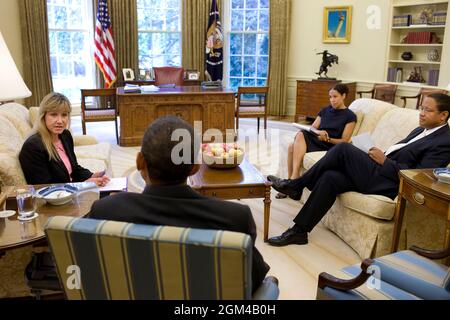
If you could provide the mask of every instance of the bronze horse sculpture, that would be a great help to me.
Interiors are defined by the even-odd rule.
[[[339,59],[337,55],[331,54],[326,50],[325,51],[316,54],[322,54],[322,64],[321,64],[319,72],[316,72],[317,75],[319,75],[319,78],[323,78],[330,79],[327,75],[328,69],[328,67],[331,67],[333,63],[337,64],[339,63]],[[322,77],[322,73],[324,73],[326,77]]]

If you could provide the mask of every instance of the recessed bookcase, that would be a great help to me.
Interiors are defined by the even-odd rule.
[[[422,85],[427,86],[447,86],[449,80],[443,80],[442,75],[442,66],[446,60],[450,60],[449,43],[445,43],[448,38],[449,18],[447,15],[449,3],[449,0],[409,0],[391,0],[391,7],[390,26],[385,79],[389,82],[406,82],[414,68],[420,67],[425,81]],[[401,55],[405,52],[412,52],[412,60],[404,60]],[[429,20],[422,19],[424,10],[428,10]],[[397,70],[402,69],[402,76],[400,80]]]

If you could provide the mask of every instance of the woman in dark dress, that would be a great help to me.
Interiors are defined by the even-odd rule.
[[[353,132],[357,119],[356,115],[346,107],[344,101],[349,91],[348,87],[343,84],[336,84],[329,92],[330,105],[324,108],[319,112],[317,117],[312,125],[312,127],[318,130],[317,135],[309,131],[303,130],[296,135],[294,142],[290,144],[288,151],[288,160],[287,162],[289,179],[295,179],[300,177],[300,171],[303,161],[304,156],[306,152],[326,151],[338,143],[349,141]],[[279,192],[276,198],[284,198],[287,196]]]

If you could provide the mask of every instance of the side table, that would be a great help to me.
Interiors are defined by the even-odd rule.
[[[395,224],[391,249],[391,252],[397,252],[400,234],[407,201],[413,205],[428,211],[433,214],[437,214],[445,219],[446,226],[445,241],[446,248],[450,248],[450,185],[440,182],[434,177],[432,169],[416,169],[412,170],[400,170],[400,181],[398,199],[394,219]],[[448,266],[450,263],[450,258],[447,258],[446,263]]]

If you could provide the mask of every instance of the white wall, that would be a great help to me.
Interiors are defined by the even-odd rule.
[[[384,77],[385,61],[389,28],[388,26],[390,13],[389,0],[347,0],[343,1],[337,0],[293,0],[288,77],[289,75],[288,106],[288,114],[294,114],[296,93],[296,79],[318,78],[316,74],[321,64],[321,55],[315,55],[325,49],[339,56],[339,65],[333,65],[329,70],[328,75],[343,80],[377,82],[385,81]],[[324,6],[343,6],[351,5],[353,10],[351,42],[347,44],[336,44],[322,43],[323,17]],[[367,21],[370,15],[366,12],[369,6],[376,4],[380,10],[380,29],[370,30],[367,26]]]
[[[5,40],[7,46],[15,62],[18,69],[22,74],[23,68],[23,56],[22,52],[21,31],[20,25],[19,6],[19,0],[0,0],[0,30]]]

